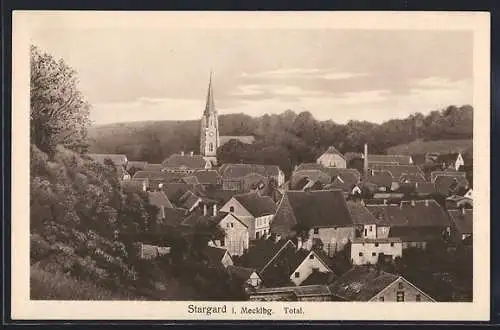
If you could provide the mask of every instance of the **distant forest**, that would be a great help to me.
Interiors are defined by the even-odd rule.
[[[298,113],[288,110],[278,115],[266,115],[259,117],[253,117],[243,114],[219,115],[220,135],[254,135],[257,141],[252,145],[246,145],[233,140],[218,149],[219,160],[223,162],[244,162],[274,164],[279,166],[288,174],[292,171],[294,166],[303,162],[313,162],[328,146],[333,145],[341,152],[362,152],[363,144],[368,142],[370,153],[386,153],[388,148],[409,143],[442,140],[471,140],[473,135],[473,108],[469,105],[451,106],[444,109],[432,111],[427,115],[419,113],[413,114],[404,119],[393,119],[380,124],[363,121],[350,121],[346,124],[338,124],[331,120],[317,121],[309,111]],[[122,153],[132,160],[143,160],[153,163],[160,163],[170,154],[185,151],[199,153],[199,120],[191,121],[166,121],[121,123],[94,127],[89,130],[90,151],[101,153]]]

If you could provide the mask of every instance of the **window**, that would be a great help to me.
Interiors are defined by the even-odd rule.
[[[383,302],[384,301],[384,297],[382,296],[383,297],[379,297],[379,301]]]
[[[256,239],[259,239],[260,237],[260,232],[256,232]]]
[[[300,277],[300,273],[299,272],[295,272],[294,274],[295,278],[299,278]]]
[[[403,289],[403,283],[398,283],[398,289],[401,290]]]
[[[212,152],[213,152],[213,143],[211,143],[213,142],[209,143],[209,151]]]
[[[374,252],[372,252],[372,256],[376,256],[376,253]]]
[[[360,257],[364,255],[363,254],[362,252],[359,252],[359,255]]]
[[[397,296],[396,298],[397,302],[404,302],[404,291],[399,291],[397,292]]]
[[[314,234],[319,234],[319,228],[314,228]]]
[[[228,224],[227,222],[227,228],[231,227],[230,226],[229,222]]]
[[[309,257],[309,259],[312,259],[310,260],[314,259],[314,254],[311,254]]]
[[[234,212],[234,207],[232,206],[230,206],[229,210],[231,211],[229,212]]]
[[[365,229],[364,232],[364,236],[367,236],[367,229]]]
[[[379,245],[379,243],[375,243],[375,247],[378,247]]]
[[[392,247],[394,247],[394,242],[391,242],[390,245]]]
[[[221,247],[225,246],[225,240],[223,239],[221,239],[220,244]]]
[[[369,226],[369,231],[372,232],[372,226]]]
[[[234,227],[234,223],[232,221],[230,225],[231,227],[232,229]]]
[[[422,295],[418,294],[416,296],[416,301],[419,302],[421,301],[421,296]]]

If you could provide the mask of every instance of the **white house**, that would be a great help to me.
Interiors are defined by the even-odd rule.
[[[314,250],[312,250],[305,254],[305,256],[298,266],[293,270],[290,276],[290,280],[297,286],[303,282],[315,271],[323,273],[331,273],[333,272],[330,268]]]
[[[322,165],[325,167],[329,167],[346,168],[346,165],[347,166],[345,157],[344,157],[335,147],[331,146],[317,159],[317,163]]]
[[[219,221],[219,225],[225,232],[225,238],[221,240],[217,240],[213,241],[213,245],[216,247],[227,249],[227,250],[231,256],[242,255],[244,251],[248,249],[249,245],[249,227],[247,222],[238,218],[233,214],[229,213]]]
[[[401,238],[357,238],[352,241],[351,250],[351,260],[354,265],[375,264],[378,262],[380,256],[393,259],[396,257],[401,257],[403,248]]]

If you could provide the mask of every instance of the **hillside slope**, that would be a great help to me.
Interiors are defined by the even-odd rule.
[[[407,144],[403,144],[391,147],[387,149],[387,154],[400,154],[405,155],[424,154],[428,152],[447,153],[462,152],[460,153],[472,154],[473,148],[473,139],[461,139],[459,140],[444,140],[428,141],[416,140]]]

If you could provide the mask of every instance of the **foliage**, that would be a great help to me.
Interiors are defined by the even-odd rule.
[[[87,147],[86,137],[89,124],[89,111],[90,107],[78,89],[78,83],[76,72],[65,63],[62,59],[58,61],[49,54],[43,53],[35,46],[31,46],[30,107],[31,143],[35,144],[39,149],[52,155],[57,145],[62,145],[73,150],[84,151]]]

